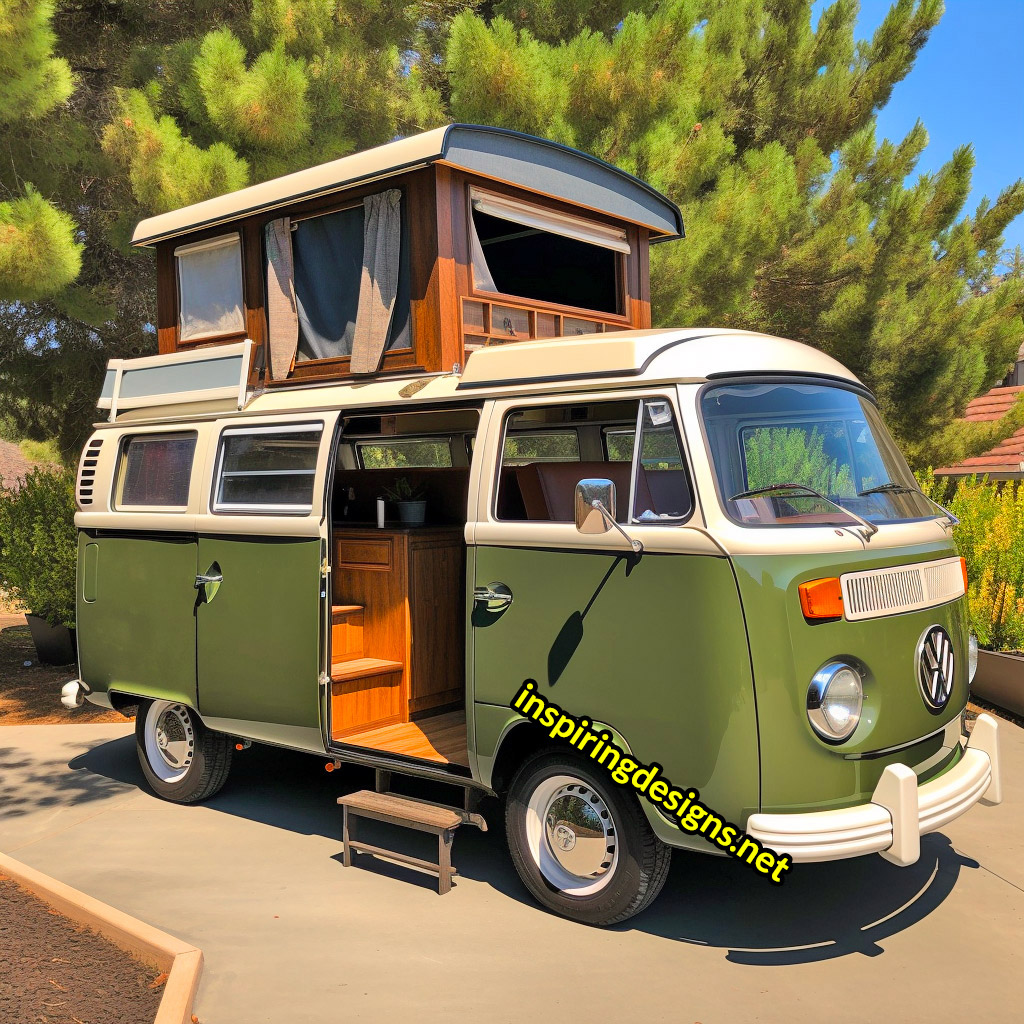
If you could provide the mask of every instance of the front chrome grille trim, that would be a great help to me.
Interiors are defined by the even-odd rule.
[[[937,606],[959,598],[964,594],[963,578],[959,558],[955,556],[928,562],[848,573],[840,576],[845,619],[855,621],[880,617]]]

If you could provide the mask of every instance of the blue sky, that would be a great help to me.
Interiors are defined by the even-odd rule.
[[[935,171],[947,160],[957,145],[973,144],[976,162],[971,191],[964,212],[973,212],[983,195],[994,201],[1000,191],[1024,173],[1024,0],[945,0],[946,12],[919,55],[909,76],[895,86],[888,104],[878,114],[878,138],[901,139],[920,118],[931,140],[914,173]],[[857,27],[857,38],[869,39],[891,6],[891,0],[862,0]],[[1005,246],[1024,245],[1024,214],[1005,230]],[[816,14],[827,4],[816,4]]]

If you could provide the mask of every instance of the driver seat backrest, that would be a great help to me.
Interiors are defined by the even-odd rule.
[[[527,520],[535,521],[573,522],[575,518],[574,506],[576,485],[583,479],[594,478],[610,479],[614,484],[616,491],[616,518],[622,522],[628,520],[631,462],[538,462],[514,468],[523,498]],[[640,492],[637,507],[648,508],[651,501],[644,474],[640,474]]]

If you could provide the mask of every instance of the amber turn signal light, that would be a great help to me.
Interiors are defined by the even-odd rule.
[[[800,604],[805,618],[809,620],[816,620],[840,618],[843,616],[843,602],[841,586],[838,578],[824,578],[806,582],[799,585]]]
[[[964,557],[959,558],[963,578],[964,592],[966,593],[968,589],[968,574],[966,565],[966,561]]]

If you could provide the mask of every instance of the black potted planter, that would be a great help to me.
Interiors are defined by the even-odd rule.
[[[76,661],[76,652],[75,631],[63,625],[53,626],[44,619],[30,614],[26,616],[31,635],[36,648],[39,661],[51,665],[66,665]]]
[[[1020,715],[1024,715],[1024,655],[991,651],[981,649],[978,653],[978,665],[976,674],[971,686],[972,692],[983,699]]]

